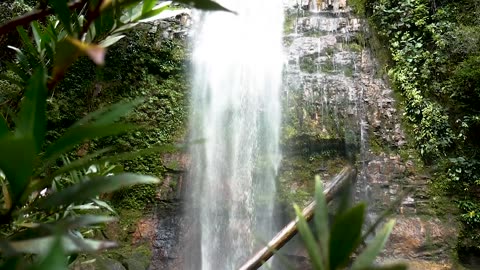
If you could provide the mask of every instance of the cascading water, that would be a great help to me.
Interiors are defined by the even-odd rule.
[[[235,269],[256,249],[273,235],[275,231],[273,222],[274,200],[276,189],[275,177],[280,158],[279,146],[280,114],[280,95],[283,62],[282,51],[283,9],[282,2],[277,0],[223,0],[218,3],[238,13],[212,12],[197,14],[197,27],[194,31],[192,64],[193,72],[193,87],[191,103],[191,138],[206,140],[191,147],[191,164],[190,172],[191,198],[188,214],[195,216],[200,244],[194,245],[196,250],[187,252],[199,254],[186,268],[209,270],[210,269]]]

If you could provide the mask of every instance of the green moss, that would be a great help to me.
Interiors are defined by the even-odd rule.
[[[334,65],[333,60],[327,60],[321,64],[321,68],[320,68],[322,72],[327,73],[331,73],[335,71],[336,70]]]
[[[366,15],[366,8],[367,0],[347,0],[347,2],[348,6],[352,7],[352,8],[357,15],[364,16]]]
[[[304,72],[310,73],[314,73],[318,71],[318,69],[317,65],[314,60],[313,57],[308,57],[308,56],[300,59],[300,70]]]
[[[344,68],[343,71],[344,75],[347,77],[353,77],[354,71],[352,66],[348,66]]]
[[[347,44],[349,50],[355,52],[359,53],[363,51],[364,47],[364,46],[355,42],[352,42]]]
[[[291,13],[286,14],[284,22],[284,34],[287,35],[294,32],[295,31],[297,16],[295,13],[291,12]]]
[[[129,188],[125,188],[117,192],[113,195],[112,200],[116,208],[127,209],[143,209],[149,204],[153,204],[156,198],[157,189],[157,185],[140,185]]]
[[[180,40],[163,40],[161,46],[154,45],[158,42],[158,37],[154,34],[149,33],[147,29],[140,29],[131,32],[123,39],[109,49],[107,54],[105,67],[98,69],[88,58],[82,58],[71,67],[67,76],[56,89],[48,103],[48,129],[47,140],[54,140],[69,126],[88,113],[102,107],[123,100],[131,100],[140,97],[144,97],[145,101],[124,119],[145,128],[119,136],[88,142],[83,146],[88,153],[110,146],[114,146],[114,152],[129,152],[158,145],[175,143],[182,140],[185,133],[187,114],[187,92],[189,88],[188,81],[186,77],[185,44]],[[143,208],[155,199],[156,191],[156,186],[139,186],[117,192],[113,197],[116,207]],[[160,154],[151,154],[121,163],[125,171],[151,175],[162,178],[166,170]],[[77,158],[77,153],[73,152],[72,159]]]
[[[299,154],[286,154],[282,161],[281,170],[279,177],[279,183],[280,183],[278,199],[279,201],[288,205],[295,203],[301,206],[304,206],[311,201],[315,186],[314,178],[316,174],[332,176],[339,172],[347,163],[340,153],[334,150],[328,150],[328,151]]]
[[[114,241],[118,244],[117,248],[111,249],[96,255],[84,254],[77,258],[74,265],[91,265],[95,269],[103,269],[108,263],[111,267],[111,264],[115,263],[124,265],[129,270],[140,270],[148,268],[152,255],[152,244],[150,241],[138,242],[134,244],[133,234],[137,228],[139,221],[149,215],[153,215],[153,213],[147,213],[143,210],[135,209],[118,209],[118,221],[108,224],[104,230],[104,235],[107,236],[109,241]]]

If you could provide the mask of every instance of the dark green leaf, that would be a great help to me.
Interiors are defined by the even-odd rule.
[[[14,203],[19,199],[28,185],[33,169],[34,160],[36,156],[35,145],[34,141],[32,137],[20,138],[13,136],[6,136],[0,139],[0,148],[2,152],[0,156],[0,168],[5,175],[8,182],[11,193],[11,198]]]
[[[337,195],[340,199],[339,205],[336,211],[337,211],[337,215],[340,215],[351,208],[353,206],[352,185],[348,182],[342,189],[338,195]]]
[[[357,247],[359,243],[364,216],[365,206],[363,203],[356,206],[339,215],[335,220],[332,227],[329,249],[330,253],[329,255],[330,261],[330,269],[337,269],[347,264],[350,256]]]
[[[38,68],[28,82],[26,89],[25,95],[21,104],[19,113],[15,122],[16,129],[15,130],[16,137],[29,137],[33,138],[35,142],[36,152],[39,152],[41,147],[42,146],[46,131],[46,99],[47,95],[46,78],[47,76],[43,68]]]
[[[104,10],[100,15],[94,22],[96,31],[96,35],[97,37],[102,36],[107,33],[114,29],[118,24],[120,23],[115,21],[115,12],[113,8],[109,8],[109,9]]]
[[[9,129],[5,119],[4,118],[0,113],[0,138],[8,134],[9,133]]]
[[[61,220],[57,223],[57,225],[65,230],[70,230],[78,228],[86,227],[91,225],[107,223],[107,222],[111,222],[116,220],[116,218],[108,216],[86,215],[80,215],[82,216],[71,217]]]
[[[60,21],[63,25],[69,34],[72,34],[71,21],[71,14],[70,10],[68,6],[68,1],[66,0],[48,0],[49,3],[58,17]]]
[[[230,10],[213,1],[209,0],[175,0],[175,2],[182,3],[188,5],[190,5],[198,9],[212,11],[216,11],[214,10],[221,11],[225,11],[230,12],[236,14],[236,12]]]
[[[318,234],[318,239],[320,247],[320,251],[322,263],[325,267],[325,269],[329,269],[328,258],[329,258],[329,254],[328,246],[330,233],[329,235],[328,218],[328,210],[326,201],[325,196],[323,192],[323,185],[321,180],[319,176],[315,176],[315,199],[316,203],[314,217],[314,221]]]
[[[112,149],[110,148],[106,148],[94,152],[94,153],[85,156],[72,162],[68,161],[69,162],[64,162],[65,165],[51,175],[51,179],[52,178],[56,176],[64,174],[74,170],[78,170],[80,169],[87,168],[91,165],[99,163],[94,160],[93,159],[106,153]]]
[[[104,208],[114,214],[117,215],[117,213],[107,202],[95,199],[92,199],[93,202],[97,205],[103,208]]]
[[[115,29],[112,34],[119,34],[131,29],[137,26],[139,24],[137,23],[130,23],[126,24],[122,26]]]
[[[93,198],[101,194],[115,191],[123,187],[131,186],[137,184],[152,184],[160,182],[157,178],[127,173],[106,177],[94,177],[87,181],[69,187],[63,190],[44,198],[38,202],[38,207],[43,208],[48,208],[57,207],[61,205],[68,205],[75,202],[81,202]]]
[[[35,41],[37,46],[37,51],[40,52],[41,50],[41,42],[43,38],[41,32],[42,32],[40,26],[38,22],[35,21],[31,23],[33,35]]]
[[[95,251],[113,247],[117,246],[115,243],[108,241],[99,241],[88,239],[83,239],[76,237],[66,235],[61,237],[61,244],[65,253],[71,253],[85,251]],[[17,241],[11,241],[10,244],[17,252],[29,254],[45,254],[49,249],[52,245],[57,240],[55,236],[45,236],[47,237],[34,238],[25,240]],[[50,270],[50,268],[39,268],[43,270],[47,269]],[[66,259],[66,256],[62,256],[62,258]]]
[[[47,269],[52,270],[68,270],[66,256],[64,250],[62,246],[62,242],[60,237],[55,237],[55,240],[49,248],[48,253],[44,259],[38,264],[30,270],[43,270]]]
[[[24,259],[20,257],[13,257],[6,259],[0,266],[0,270],[11,270],[15,269],[15,270],[19,269],[23,269],[26,268],[22,265],[24,265]],[[1,247],[0,249],[2,249]]]
[[[379,254],[383,248],[393,228],[396,221],[392,220],[388,222],[380,232],[372,241],[367,247],[355,260],[352,266],[351,270],[360,270],[365,269],[372,266],[376,258]]]
[[[28,53],[32,54],[36,54],[37,51],[30,39],[27,32],[22,26],[18,26],[17,29],[18,32],[22,41],[22,42],[27,50]]]
[[[129,131],[134,129],[138,129],[138,127],[130,124],[109,124],[111,125],[95,126],[80,126],[68,129],[65,134],[49,147],[47,149],[43,157],[48,162],[53,161],[60,157],[63,154],[67,152],[86,140],[105,137],[108,136],[115,135]]]
[[[129,160],[143,156],[155,153],[166,153],[175,151],[179,149],[177,146],[171,145],[166,145],[162,146],[152,147],[133,152],[121,153],[111,156],[104,157],[100,159],[96,160],[92,160],[93,157],[97,156],[102,153],[96,153],[74,161],[69,164],[62,167],[51,175],[54,177],[66,173],[72,170],[76,170],[88,167],[95,164],[103,164],[106,162],[115,163],[120,161]]]
[[[77,44],[81,41],[75,42],[74,43],[74,39],[67,37],[58,42],[55,47],[56,49],[54,60],[53,75],[54,77],[65,73],[66,69],[75,61],[82,52],[82,48]]]
[[[8,70],[12,71],[18,76],[21,78],[23,83],[28,81],[30,78],[29,74],[28,74],[20,67],[16,64],[6,62],[5,64]],[[21,84],[19,86],[23,87],[25,86]],[[8,81],[13,81],[9,79]]]
[[[144,98],[137,98],[137,99],[130,101],[119,102],[107,107],[101,108],[89,114],[78,121],[72,126],[74,127],[84,125],[90,123],[96,126],[101,125],[112,124],[129,113],[131,111],[140,104],[144,102]]]
[[[314,267],[314,269],[320,270],[324,270],[324,266],[321,260],[319,247],[316,242],[315,238],[308,225],[301,211],[296,204],[294,207],[298,221],[297,226],[298,226],[298,230],[304,242],[312,264]]]

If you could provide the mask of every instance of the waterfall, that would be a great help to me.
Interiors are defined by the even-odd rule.
[[[190,146],[191,166],[189,171],[190,199],[187,214],[195,216],[199,242],[189,253],[198,254],[188,269],[235,269],[250,255],[273,236],[275,230],[273,222],[274,202],[276,191],[275,177],[280,158],[279,144],[280,118],[280,95],[283,62],[282,49],[283,11],[282,0],[225,0],[217,2],[239,14],[223,12],[203,12],[196,14],[196,27],[193,31],[191,114],[190,118],[191,140],[204,139],[204,141]]]

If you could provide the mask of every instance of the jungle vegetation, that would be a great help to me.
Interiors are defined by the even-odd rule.
[[[377,53],[390,81],[402,98],[401,108],[414,146],[419,152],[423,163],[432,176],[431,183],[432,188],[452,198],[458,207],[462,227],[457,246],[460,255],[470,252],[480,254],[480,142],[478,138],[480,134],[480,1],[474,0],[449,1],[443,0],[411,0],[407,1],[387,0],[351,0],[351,4],[358,12],[367,18],[374,33],[369,39],[370,45]]]
[[[0,12],[0,45],[9,49],[1,53],[0,108],[0,182],[2,189],[0,196],[0,229],[2,236],[0,243],[0,269],[64,269],[82,253],[95,252],[116,246],[116,242],[96,238],[105,224],[116,219],[117,214],[111,203],[140,208],[154,198],[153,185],[158,184],[164,166],[151,167],[144,164],[157,164],[159,153],[175,151],[179,146],[173,144],[172,138],[178,130],[184,118],[183,94],[186,84],[179,85],[183,60],[182,52],[173,40],[156,47],[144,46],[155,37],[137,36],[128,32],[143,22],[161,19],[165,11],[172,9],[169,3],[145,0],[105,1],[53,1],[2,1]],[[206,10],[227,10],[210,0],[176,1]],[[107,47],[114,47],[118,53],[115,58],[107,53]],[[132,186],[128,193],[121,191]],[[157,121],[152,129],[150,121]],[[130,71],[131,66],[139,68]],[[109,201],[109,194],[115,197]]]

